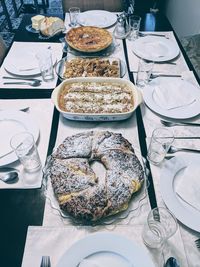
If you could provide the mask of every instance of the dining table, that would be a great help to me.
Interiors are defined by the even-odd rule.
[[[55,107],[51,99],[52,90],[61,82],[55,73],[55,79],[48,83],[43,83],[37,88],[31,86],[9,85],[4,85],[4,77],[13,74],[6,70],[10,54],[15,59],[15,53],[24,49],[38,49],[49,46],[57,61],[66,55],[60,40],[64,37],[65,32],[50,39],[38,38],[38,34],[28,32],[26,26],[31,24],[31,18],[34,14],[25,14],[18,30],[17,30],[12,44],[0,69],[0,112],[7,112],[5,116],[11,115],[15,119],[19,113],[25,113],[22,117],[29,117],[30,121],[36,122],[39,133],[37,137],[37,145],[43,168],[32,176],[27,177],[18,161],[4,163],[0,164],[20,169],[19,183],[15,184],[6,184],[0,181],[0,266],[9,267],[13,266],[32,267],[40,266],[42,255],[49,255],[51,259],[51,266],[56,267],[61,257],[73,243],[93,233],[116,233],[132,240],[140,246],[152,260],[155,267],[161,267],[170,256],[177,259],[181,267],[198,267],[200,263],[200,251],[195,244],[195,240],[200,238],[200,219],[199,210],[185,211],[183,202],[179,203],[172,193],[173,178],[180,171],[188,166],[188,162],[196,163],[195,167],[191,169],[191,173],[198,166],[198,153],[177,152],[171,157],[165,158],[161,165],[154,165],[146,159],[148,147],[152,133],[155,128],[162,127],[161,119],[167,119],[166,115],[155,111],[149,100],[148,92],[151,88],[140,89],[144,100],[129,119],[122,121],[75,121],[64,118]],[[145,171],[145,183],[140,192],[132,200],[127,212],[105,219],[101,224],[88,225],[80,224],[63,215],[58,206],[51,186],[45,174],[50,156],[56,147],[68,136],[89,130],[108,131],[122,134],[131,144]],[[155,73],[181,74],[182,79],[199,89],[199,80],[194,69],[181,45],[177,36],[168,20],[163,14],[159,13],[141,13],[141,22],[140,31],[145,33],[164,34],[168,40],[173,41],[179,49],[178,55],[171,60],[154,62],[154,68]],[[170,238],[162,251],[149,248],[144,245],[142,238],[143,225],[151,209],[167,206],[176,215],[178,223],[178,228],[175,234]],[[123,78],[129,80],[135,85],[139,58],[132,50],[132,41],[125,39],[116,39],[116,47],[111,56],[118,58],[124,63],[126,71]],[[174,146],[200,149],[200,127],[175,126],[171,127],[175,135]],[[200,107],[194,116],[186,115],[183,121],[200,123]],[[66,31],[69,30],[69,14],[59,15],[65,21]],[[178,123],[180,114],[175,114],[170,117]],[[112,25],[106,29],[113,33],[114,26]],[[0,143],[6,137],[0,132]],[[185,189],[191,184],[185,179]],[[162,77],[167,82],[173,78]],[[2,119],[0,113],[0,125]]]

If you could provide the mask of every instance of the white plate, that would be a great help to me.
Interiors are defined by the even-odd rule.
[[[8,56],[5,60],[3,65],[5,69],[8,73],[20,76],[29,76],[40,75],[40,70],[38,65],[38,61],[36,57],[36,55],[37,51],[34,51],[34,47],[33,50],[31,50],[15,49],[13,53],[9,55]],[[56,57],[52,52],[52,56],[53,66],[56,62]]]
[[[140,247],[132,241],[120,235],[115,234],[111,233],[106,233],[100,232],[95,234],[91,234],[73,244],[64,254],[59,261],[56,267],[76,267],[78,264],[80,262],[87,257],[92,260],[96,262],[100,266],[112,266],[121,267],[119,266],[128,267],[132,266],[137,267],[153,267],[154,265],[146,251]],[[119,261],[118,265],[112,264],[117,262]]]
[[[132,50],[137,56],[151,61],[160,62],[168,61],[178,56],[180,50],[179,49],[178,45],[174,41],[164,38],[166,37],[149,36],[145,36],[147,37],[142,37],[136,40],[132,43]]]
[[[143,97],[145,102],[148,107],[158,114],[159,114],[166,117],[176,119],[184,119],[191,118],[199,114],[200,114],[200,92],[199,88],[198,88],[189,82],[182,80],[179,78],[164,77],[160,77],[151,81],[143,90]],[[177,84],[181,84],[178,86],[186,87],[193,95],[196,99],[196,101],[187,106],[180,107],[168,110],[163,108],[157,104],[154,100],[153,95],[153,93],[155,86],[162,86],[162,82],[163,83],[170,82],[168,81],[173,82],[173,81]],[[175,87],[174,90],[176,89]]]
[[[0,111],[0,147],[1,147],[0,154],[0,166],[3,166],[11,163],[16,161],[17,157],[10,147],[10,140],[12,136],[20,132],[28,131],[29,132],[34,136],[35,143],[36,142],[39,136],[39,129],[38,125],[34,122],[33,118],[28,114],[24,112],[20,111],[10,111],[6,110],[8,111]]]
[[[116,14],[107,11],[101,10],[90,10],[82,13],[80,13],[79,20],[80,25],[85,26],[93,26],[102,28],[106,28],[111,26],[116,23],[117,19],[117,18]]]
[[[173,158],[173,159],[167,161],[165,165],[163,167],[161,174],[160,185],[160,189],[162,197],[165,203],[178,220],[188,227],[198,232],[200,232],[200,212],[198,212],[198,210],[193,208],[185,203],[186,202],[183,203],[176,193],[174,188],[175,180],[178,175],[181,175],[181,170],[185,169],[190,164],[195,164],[199,166],[200,159],[200,155],[194,155],[190,154],[184,154],[180,156],[179,156],[182,161],[183,159],[183,164],[178,164],[176,165],[175,163],[177,159]]]

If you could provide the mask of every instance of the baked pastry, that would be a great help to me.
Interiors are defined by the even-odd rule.
[[[40,31],[43,35],[48,36],[52,36],[59,32],[63,31],[65,29],[63,20],[57,17],[45,17],[42,21],[40,25]]]
[[[40,26],[42,21],[44,20],[45,16],[41,15],[35,15],[37,16],[33,16],[31,19],[32,23],[32,28],[36,30],[40,30]]]
[[[74,82],[66,84],[61,91],[59,95],[58,102],[60,109],[66,112],[88,114],[114,114],[128,112],[132,110],[134,106],[134,102],[132,90],[128,86],[117,83],[101,82]]]
[[[120,76],[120,64],[119,60],[115,59],[114,60],[110,59],[100,58],[72,58],[74,59],[67,60],[65,63],[65,67],[63,75],[64,78],[85,77],[115,77],[119,78]]]
[[[128,205],[132,195],[140,189],[144,179],[143,169],[139,161],[134,152],[132,145],[120,134],[107,131],[97,132],[99,131],[89,131],[67,137],[58,147],[52,155],[48,171],[48,176],[50,177],[54,192],[61,209],[79,220],[86,221],[96,221],[106,216],[115,214],[128,208]],[[91,167],[91,162],[98,161],[105,167],[106,171],[105,177],[98,176]]]
[[[101,28],[89,26],[84,26],[86,27],[79,27],[70,29],[66,36],[66,40],[69,45],[73,48],[79,51],[86,52],[95,52],[100,51],[108,47],[112,42],[112,35],[106,30]]]

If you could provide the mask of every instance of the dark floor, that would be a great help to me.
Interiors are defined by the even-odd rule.
[[[19,9],[19,14],[16,18],[12,2],[11,0],[6,0],[5,2],[11,19],[13,30],[13,31],[10,31],[4,15],[0,15],[0,33],[5,41],[6,45],[9,47],[14,37],[14,32],[19,26],[24,14],[27,13],[36,13],[36,10],[33,4],[35,2],[31,0],[15,0],[17,7],[18,11]],[[62,7],[61,0],[49,0],[49,6],[46,10],[47,14],[59,14],[63,12]],[[39,13],[43,15],[44,11],[41,7]],[[0,12],[2,12],[2,7],[0,4]],[[42,2],[38,0],[39,5]],[[22,7],[21,2],[24,2],[23,6]]]

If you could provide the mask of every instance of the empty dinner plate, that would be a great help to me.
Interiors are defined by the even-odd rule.
[[[139,38],[132,43],[132,49],[133,53],[137,55],[137,56],[147,60],[158,62],[162,62],[171,60],[179,55],[179,48],[176,42],[171,40],[164,37],[150,36],[145,36],[147,37],[143,37]]]
[[[183,175],[186,175],[187,168],[191,168],[189,170],[192,174],[192,170],[200,170],[199,164],[200,160],[200,155],[190,153],[186,154],[187,153],[183,154],[166,161],[162,169],[161,174],[162,179],[160,179],[160,189],[162,197],[165,203],[169,209],[175,216],[178,220],[188,227],[200,233],[200,211],[185,201],[183,201],[183,196],[181,199],[176,191],[177,191],[177,182],[183,183]],[[191,187],[194,185],[192,184],[189,186]],[[185,190],[186,192],[189,190]],[[197,199],[199,195],[198,193]]]
[[[130,267],[153,267],[154,265],[145,249],[141,248],[136,244],[132,241],[123,236],[112,233],[98,232],[100,233],[91,234],[73,244],[64,254],[59,261],[56,267],[74,267],[78,266],[83,267],[99,267],[103,266]]]
[[[186,119],[191,118],[199,114],[200,114],[200,90],[195,86],[189,82],[178,78],[164,77],[160,77],[152,80],[143,90],[143,97],[146,104],[149,108],[158,114],[169,118],[178,119]]]
[[[11,163],[17,160],[17,157],[14,151],[13,152],[10,146],[10,140],[12,136],[20,132],[24,132],[27,131],[31,133],[34,137],[35,142],[36,142],[39,136],[39,128],[37,124],[35,122],[31,115],[21,111],[11,110],[7,110],[3,111],[0,111],[0,137],[1,135],[0,142],[0,166],[3,166]]]
[[[80,25],[85,26],[93,26],[102,28],[106,28],[111,26],[116,23],[117,18],[116,14],[103,10],[91,10],[87,11],[80,13],[79,20]]]
[[[32,43],[26,43],[22,44],[21,42],[14,42],[6,58],[5,58],[3,66],[7,72],[14,75],[23,76],[29,76],[40,75],[40,71],[37,58],[36,59],[36,55],[39,51],[48,49],[50,47],[49,44],[43,44],[37,43],[36,45],[32,45]],[[52,59],[54,65],[56,61],[56,56],[52,51]]]

